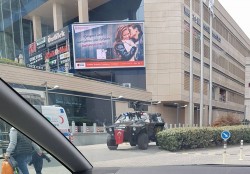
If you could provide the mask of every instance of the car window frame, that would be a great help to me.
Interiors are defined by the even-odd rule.
[[[93,167],[90,163],[78,149],[56,128],[38,111],[29,103],[17,92],[6,82],[0,77],[0,113],[0,118],[20,131],[26,135],[32,140],[48,152],[71,172],[76,173],[92,170]]]

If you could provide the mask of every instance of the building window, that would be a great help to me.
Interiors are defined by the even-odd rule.
[[[216,87],[214,86],[212,86],[212,99],[215,100]]]
[[[222,102],[226,102],[226,90],[221,88],[220,89],[220,93],[219,91],[220,98],[221,103]]]

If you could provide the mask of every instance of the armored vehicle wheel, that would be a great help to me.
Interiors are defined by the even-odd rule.
[[[115,139],[112,138],[111,135],[108,135],[107,140],[107,145],[110,150],[117,150],[118,146],[115,142]]]
[[[148,147],[148,143],[149,139],[148,141],[148,135],[145,133],[143,133],[139,135],[138,140],[138,148],[142,150],[146,150]]]
[[[159,146],[159,143],[156,139],[156,146]]]
[[[134,142],[130,142],[131,147],[132,146],[136,146],[136,143]]]

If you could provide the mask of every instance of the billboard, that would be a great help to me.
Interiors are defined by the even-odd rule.
[[[57,44],[62,42],[68,39],[69,37],[68,27],[65,27],[51,34],[46,37],[46,43],[47,47],[50,47]]]
[[[48,63],[48,68],[52,71],[56,72],[61,71],[65,71],[65,65],[66,63],[70,64],[70,49],[68,44],[69,42],[69,34],[68,27],[65,27],[47,36],[37,40],[29,45],[29,57],[28,62],[26,65],[27,67],[42,70],[46,70],[46,59]]]
[[[140,67],[145,67],[144,40],[144,28],[142,22],[120,22],[118,23],[101,23],[79,24],[73,24],[72,27],[73,49],[74,65],[75,69],[107,68],[117,68]]]

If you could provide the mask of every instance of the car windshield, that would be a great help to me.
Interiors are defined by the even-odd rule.
[[[69,148],[73,145],[81,155],[85,156],[94,167],[124,167],[202,164],[223,164],[250,165],[249,160],[250,124],[250,36],[249,9],[249,2],[242,0],[178,0],[172,1],[162,0],[0,0],[0,77],[26,101],[39,112],[41,117],[34,116],[34,121],[42,118],[55,127],[62,137],[67,140]],[[21,132],[18,125],[13,125],[1,119],[0,124],[0,155],[2,162],[6,153],[10,156],[15,153],[16,143]],[[64,160],[58,159],[41,144],[36,142],[52,162],[43,159],[43,173],[71,173]],[[27,165],[32,174],[36,172],[32,165]],[[16,127],[13,134],[12,127]],[[10,105],[11,110],[16,110]],[[52,142],[56,140],[48,138]],[[20,117],[18,112],[16,118]]]

